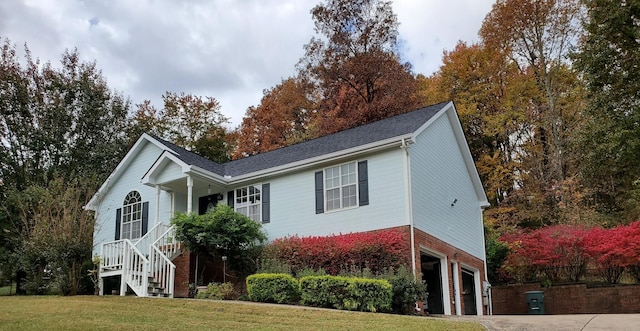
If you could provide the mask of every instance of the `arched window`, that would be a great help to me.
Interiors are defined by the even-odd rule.
[[[136,239],[142,237],[142,201],[140,193],[136,191],[130,191],[124,199],[122,212],[121,239]]]

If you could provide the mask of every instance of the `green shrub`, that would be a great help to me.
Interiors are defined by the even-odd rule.
[[[290,275],[286,274],[255,274],[247,277],[246,281],[248,294],[250,301],[280,303],[291,303],[297,301],[299,297],[299,284],[297,280]]]
[[[344,309],[352,310],[378,312],[385,312],[391,310],[392,294],[392,286],[388,281],[380,279],[351,278],[351,279],[348,289],[349,298],[345,298],[343,302]]]
[[[196,298],[201,299],[226,300],[231,300],[237,297],[237,294],[232,283],[210,283],[207,287],[207,291],[199,291],[196,296]]]
[[[388,281],[384,280],[336,276],[308,276],[300,279],[301,304],[310,306],[374,312],[379,311],[389,311],[391,307],[392,288]]]
[[[403,314],[411,314],[414,310],[416,301],[425,301],[427,296],[426,285],[420,281],[416,281],[411,271],[403,266],[394,272],[392,271],[382,277],[387,280],[388,280],[392,287],[392,298],[391,309],[394,313]]]
[[[343,300],[346,296],[347,288],[349,284],[349,278],[345,277],[325,275],[327,276],[307,276],[300,279],[300,284],[301,304],[309,306],[329,308],[337,308],[341,305]]]

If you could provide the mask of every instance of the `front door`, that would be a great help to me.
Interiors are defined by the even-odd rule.
[[[221,195],[217,193],[205,196],[199,198],[199,205],[198,207],[199,215],[203,215],[204,214],[208,211],[215,208],[217,206],[219,199],[220,201]]]
[[[475,284],[474,277],[474,273],[465,269],[462,269],[462,280],[464,311],[464,315],[477,315],[476,299]]]

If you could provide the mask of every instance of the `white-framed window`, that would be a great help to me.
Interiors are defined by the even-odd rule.
[[[357,165],[355,161],[348,163],[324,169],[324,185],[325,207],[327,211],[343,209],[358,206],[358,192],[357,185],[358,181],[357,170]]]
[[[239,213],[247,216],[253,220],[261,223],[262,218],[261,211],[262,207],[261,190],[261,185],[257,184],[258,185],[250,185],[245,187],[239,188],[235,190],[235,200],[234,207],[235,211]]]
[[[142,235],[142,201],[140,193],[136,191],[131,191],[126,196],[123,203],[121,225],[121,235],[120,239],[129,239],[131,240],[140,238]]]

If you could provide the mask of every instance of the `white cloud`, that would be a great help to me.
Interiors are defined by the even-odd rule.
[[[111,87],[130,97],[135,104],[149,99],[160,107],[160,97],[165,91],[182,92],[214,97],[221,102],[223,113],[232,120],[232,126],[238,125],[248,107],[259,103],[263,90],[272,87],[283,79],[294,74],[294,66],[304,53],[303,46],[313,35],[313,23],[309,12],[316,2],[304,0],[183,0],[135,0],[2,0],[0,4],[0,36],[20,45],[26,42],[34,56],[57,63],[65,49],[77,48],[84,60],[96,60]],[[422,1],[396,0],[393,6],[400,22],[401,51],[405,60],[413,64],[415,72],[429,75],[439,68],[443,49],[452,50],[458,40],[474,41],[480,26],[493,1],[487,0]]]

